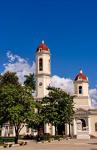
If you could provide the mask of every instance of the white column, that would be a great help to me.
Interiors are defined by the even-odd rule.
[[[13,136],[15,136],[15,127],[13,127]]]
[[[5,127],[2,127],[1,134],[1,136],[5,136]]]
[[[52,125],[52,130],[51,134],[54,135],[55,135],[55,127],[56,126]]]
[[[46,123],[44,125],[44,133],[49,133],[49,125],[50,124]]]
[[[66,131],[66,135],[69,135],[69,125],[67,123],[65,126]]]
[[[92,118],[88,117],[88,124],[89,136],[91,133],[91,119]]]
[[[77,135],[77,127],[75,118],[74,117],[73,123],[74,135]]]

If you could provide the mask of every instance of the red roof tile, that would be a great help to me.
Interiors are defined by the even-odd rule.
[[[49,51],[49,48],[48,47],[44,42],[43,40],[42,43],[38,46],[37,51],[42,50]]]
[[[76,76],[75,81],[79,80],[80,79],[86,81],[87,81],[87,79],[86,75],[83,74],[82,69],[79,74]]]

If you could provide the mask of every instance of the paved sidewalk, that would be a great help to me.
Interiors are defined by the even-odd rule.
[[[30,140],[26,146],[17,146],[9,148],[6,148],[6,150],[10,149],[11,150],[97,150],[97,139],[93,140],[69,140],[55,141],[48,143],[38,143],[31,141]],[[5,150],[5,148],[2,148],[2,150]]]

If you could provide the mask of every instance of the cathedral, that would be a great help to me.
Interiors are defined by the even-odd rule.
[[[84,74],[82,70],[75,76],[74,81],[74,93],[75,97],[74,99],[75,109],[75,113],[73,122],[70,128],[72,135],[76,137],[78,139],[88,139],[93,137],[97,137],[97,109],[93,109],[91,105],[91,101],[89,95],[89,84],[88,77],[85,75]],[[39,101],[45,96],[48,94],[47,88],[50,84],[51,80],[51,68],[50,64],[51,60],[50,55],[50,50],[43,40],[42,42],[38,47],[36,51],[36,80],[37,78],[36,87],[36,99]],[[50,125],[46,124],[44,128],[44,132],[47,133],[51,133],[49,134],[55,135],[55,127]],[[66,128],[67,136],[69,133],[69,127],[67,124],[65,128]]]
[[[75,76],[74,81],[74,93],[75,97],[74,100],[74,105],[75,113],[73,121],[70,127],[69,126],[68,124],[64,126],[67,135],[69,135],[69,128],[72,135],[72,136],[78,139],[84,139],[97,138],[97,109],[93,108],[91,104],[91,100],[89,96],[89,84],[88,77],[84,74],[82,70],[80,70],[80,72]],[[51,55],[50,50],[43,40],[40,45],[38,47],[36,51],[36,93],[35,98],[37,101],[41,101],[44,96],[48,95],[48,92],[47,87],[50,85],[51,81]],[[55,135],[55,127],[48,123],[44,125],[44,133],[48,133],[52,135]],[[20,133],[22,135],[31,134],[31,130],[26,127],[28,126],[24,126]],[[8,135],[9,126],[8,128],[7,125],[2,128],[2,136],[5,136],[5,132]],[[13,131],[12,135],[14,135],[16,133]]]

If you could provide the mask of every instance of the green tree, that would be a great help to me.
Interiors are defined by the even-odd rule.
[[[44,117],[44,121],[46,122],[50,122],[50,123],[55,125],[57,127],[59,125],[66,124],[66,123],[70,124],[72,122],[74,114],[74,107],[73,98],[75,97],[68,94],[62,90],[58,88],[52,87],[48,87],[49,92],[48,96],[44,97],[42,102],[43,104],[42,113]]]
[[[37,130],[39,136],[40,132],[40,127],[43,123],[43,116],[41,114],[41,110],[42,106],[41,103],[40,103],[36,101],[35,104],[35,113],[33,117],[33,118],[30,119],[28,124],[30,128],[31,127],[33,129]],[[24,85],[27,87],[31,88],[33,92],[34,90],[35,92],[35,83],[36,85],[35,75],[33,74],[28,74],[30,75],[25,75],[26,80],[24,81]]]
[[[41,131],[41,127],[42,129],[44,125],[43,118],[43,117],[41,113],[42,106],[40,102],[36,101],[35,104],[35,113],[33,118],[29,120],[29,124],[28,122],[29,126],[30,127],[36,130],[37,130],[38,136],[42,133],[40,133]],[[35,83],[36,85],[35,75],[34,74],[30,74],[25,76],[26,78],[25,82],[24,80],[24,84],[26,87],[30,87],[34,92],[35,90]]]
[[[28,126],[36,130],[37,130],[38,135],[39,137],[41,133],[39,132],[41,132],[40,129],[40,128],[44,126],[43,116],[41,112],[42,108],[42,104],[39,102],[35,102],[35,112],[33,118],[30,119],[28,124],[30,125]]]
[[[19,134],[25,123],[26,123],[31,119],[29,118],[34,118],[31,116],[34,116],[34,100],[32,96],[32,90],[30,88],[23,86],[20,85],[18,81],[17,75],[13,73],[9,73],[9,77],[6,78],[11,79],[17,78],[14,83],[14,80],[9,80],[9,81],[5,78],[6,79],[4,83],[4,80],[5,74],[3,75],[1,80],[0,82],[2,83],[0,87],[0,122],[2,125],[7,122],[11,123],[9,124],[15,127],[15,133],[16,137],[15,139],[15,143],[18,143],[18,138]]]
[[[0,75],[0,86],[5,85],[11,84],[18,85],[19,85],[18,76],[17,78],[16,73],[12,72],[11,72],[7,71],[9,72],[4,73],[6,74]]]
[[[33,91],[35,91],[35,86],[36,82],[35,79],[35,75],[33,74],[28,74],[30,75],[25,75],[25,79],[26,78],[24,82],[24,85],[29,87],[32,88]]]
[[[1,125],[7,121],[8,115],[6,115],[6,112],[7,108],[6,107],[8,106],[5,106],[5,101],[7,104],[7,101],[4,96],[4,93],[6,96],[6,92],[5,89],[6,85],[14,85],[19,86],[20,84],[19,85],[18,76],[17,78],[16,73],[11,72],[7,71],[9,72],[4,73],[6,74],[0,75],[0,96],[2,104],[1,102],[0,105],[1,103],[0,110],[0,123]],[[11,98],[9,94],[10,100]],[[11,91],[13,90],[12,88]],[[3,97],[3,102],[2,100]]]

